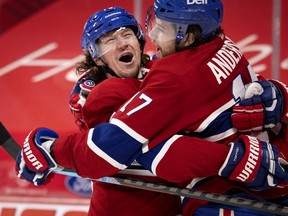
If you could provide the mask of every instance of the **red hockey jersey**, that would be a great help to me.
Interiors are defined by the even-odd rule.
[[[89,215],[100,215],[104,216],[125,215],[125,216],[134,215],[144,216],[149,215],[161,215],[174,216],[182,213],[180,197],[167,194],[160,193],[110,184],[98,182],[93,182],[93,191],[89,211]],[[92,128],[96,125],[104,122],[108,122],[112,114],[138,91],[141,83],[138,79],[132,78],[127,78],[123,79],[117,78],[110,78],[95,86],[88,96],[82,111],[83,113],[83,117],[89,128]],[[143,167],[136,163],[133,163],[133,165],[122,171],[118,174],[122,177],[129,178],[140,179],[158,183],[170,184],[169,183],[157,177]],[[164,202],[166,206],[162,206]]]
[[[229,148],[225,145],[219,145],[212,142],[225,143],[236,139],[238,135],[232,125],[230,117],[233,107],[244,95],[246,85],[257,79],[243,55],[232,41],[226,37],[220,37],[204,45],[177,53],[156,61],[141,85],[140,91],[136,94],[114,114],[109,123],[99,125],[87,132],[59,138],[55,143],[54,152],[57,161],[61,166],[74,168],[81,176],[95,178],[114,174],[120,170],[124,169],[135,160],[151,149],[157,148],[160,144],[170,150],[177,147],[174,143],[186,143],[178,153],[177,158],[166,159],[171,166],[158,166],[163,159],[155,162],[153,156],[150,162],[146,157],[142,161],[151,166],[151,171],[168,180],[180,183],[186,182],[194,178],[201,177],[217,176],[218,171],[225,159]],[[223,178],[223,187],[217,187],[218,192],[224,192],[233,187],[233,183],[227,184]],[[177,173],[178,164],[185,165],[185,173]],[[194,137],[180,136],[173,136],[178,133],[187,134]],[[285,189],[276,193],[283,194]],[[185,151],[184,157],[179,153]],[[209,185],[214,185],[212,181]]]

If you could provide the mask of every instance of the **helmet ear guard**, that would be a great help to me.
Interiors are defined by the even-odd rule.
[[[106,9],[99,11],[90,16],[86,23],[85,23],[81,40],[81,45],[84,52],[89,52],[93,59],[97,58],[99,55],[99,51],[96,45],[97,40],[101,37],[112,31],[122,27],[128,27],[132,29],[140,44],[142,49],[142,43],[143,45],[143,49],[146,42],[141,26],[138,23],[134,16],[130,14],[125,10],[121,8],[117,7],[111,7]]]
[[[95,50],[97,50],[97,48],[94,44],[96,43],[92,41],[88,44],[87,49],[88,50],[84,49],[84,50],[89,52],[93,59],[94,59],[98,56],[97,53],[99,53]]]

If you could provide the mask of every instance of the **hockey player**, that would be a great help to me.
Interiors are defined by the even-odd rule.
[[[139,68],[146,65],[150,57],[142,53],[146,42],[140,26],[132,15],[127,13],[124,9],[116,7],[112,7],[97,12],[92,15],[85,24],[81,41],[82,47],[85,53],[85,59],[77,64],[77,70],[78,74],[84,73],[79,79],[72,91],[69,103],[75,118],[75,122],[81,131],[84,131],[94,127],[98,124],[109,121],[109,119],[114,112],[137,92],[141,83],[137,78],[139,71],[142,77],[147,68]],[[92,196],[89,211],[90,216],[95,215],[108,216],[121,215],[125,216],[134,215],[140,216],[155,215],[175,216],[181,214],[181,204],[180,197],[166,194],[114,185],[95,181],[93,184]],[[158,178],[149,171],[145,169],[136,163],[117,174],[123,177],[128,178],[140,179],[159,183],[172,184]],[[97,41],[96,51],[90,44],[94,42]],[[86,96],[90,94],[86,102]],[[117,43],[116,47],[112,43]],[[89,51],[94,50],[91,54]]]
[[[172,55],[156,61],[140,88],[140,92],[130,101],[118,110],[108,124],[102,124],[92,129],[88,133],[84,133],[57,139],[52,147],[53,156],[60,165],[74,168],[82,176],[96,177],[112,174],[124,168],[140,155],[155,146],[163,140],[170,139],[166,142],[161,142],[162,146],[169,145],[166,149],[173,148],[181,141],[186,138],[182,136],[173,136],[171,140],[169,137],[180,131],[191,131],[195,134],[211,140],[214,138],[216,142],[219,133],[227,142],[237,137],[236,132],[231,131],[231,121],[227,120],[223,127],[218,126],[217,121],[222,122],[228,117],[232,106],[238,102],[237,96],[242,96],[241,91],[245,89],[239,87],[242,78],[243,84],[251,82],[249,72],[246,67],[248,63],[235,45],[221,33],[221,35],[210,35],[207,40],[196,45],[197,49],[191,49],[181,50],[181,45],[185,47],[186,43],[179,43],[178,52],[174,54],[167,52],[159,45],[159,56],[167,53]],[[196,152],[192,157],[190,152],[190,158],[196,160],[191,165],[194,177],[204,177],[217,175],[218,171],[220,175],[237,181],[235,172],[240,171],[247,158],[239,156],[236,164],[232,161],[234,151],[238,150],[245,155],[249,154],[248,146],[252,142],[249,137],[243,136],[239,142],[234,142],[230,146],[218,145],[210,146],[214,150],[213,155],[200,140],[196,139],[192,146]],[[36,138],[43,134],[56,138],[55,132],[40,129],[39,132],[35,131],[27,137],[27,144],[42,163],[43,167],[37,166],[43,174],[35,177],[35,169],[29,161],[27,155],[23,154],[26,163],[18,161],[21,176],[35,183],[44,181],[49,172],[57,166],[47,152],[40,152],[41,147],[34,144],[33,138],[36,133]],[[216,55],[222,47],[226,48],[221,52],[233,54],[235,66],[229,65],[231,71],[225,73],[216,66],[212,54]],[[242,182],[247,186],[253,188],[272,187],[267,180],[257,178],[248,178]],[[265,153],[256,159],[257,165],[252,174],[253,177],[258,173],[267,176],[265,166],[270,166],[264,162]],[[276,181],[276,185],[286,181],[286,173],[281,171],[281,166],[276,162],[276,172],[271,177]],[[162,32],[163,37],[169,36],[169,30],[177,36],[169,24],[152,29]],[[254,139],[253,141],[264,153],[271,144]],[[222,151],[226,152],[223,160],[217,163],[213,163],[213,159],[218,155],[223,155]],[[156,173],[162,175],[158,165],[153,162],[150,169]],[[211,85],[209,89],[202,85],[196,85],[201,81]],[[278,161],[278,151],[273,148],[274,159]],[[214,98],[220,94],[223,98],[213,102]],[[242,77],[235,72],[243,68]],[[206,36],[205,28],[201,25],[203,36]],[[221,21],[212,28],[214,33]],[[209,107],[199,106],[207,103],[207,98],[209,102]],[[69,154],[63,155],[59,154],[68,150]],[[47,156],[49,163],[43,158],[43,154]],[[273,86],[273,91],[280,92],[277,88]],[[165,130],[160,130],[160,125],[165,126]],[[174,160],[175,164],[181,164],[181,161]],[[183,176],[174,176],[176,181]],[[83,139],[87,141],[87,145],[83,146]],[[179,34],[177,38],[186,40]],[[185,2],[177,1],[175,5]],[[210,172],[206,174],[206,166]],[[145,122],[150,126],[145,128]],[[166,170],[163,175],[169,175]],[[41,144],[44,140],[36,141]],[[201,93],[203,97],[196,97]],[[233,96],[231,100],[232,93],[238,93]],[[197,165],[204,165],[198,169]],[[50,143],[45,141],[44,146]],[[226,156],[227,162],[223,165]],[[33,178],[28,176],[29,171]],[[167,46],[169,40],[164,42]],[[44,147],[50,151],[49,146]],[[78,149],[83,149],[81,154]],[[232,171],[227,171],[229,166]],[[230,149],[230,155],[226,155]],[[159,4],[164,3],[157,0]],[[189,63],[189,67],[184,63]],[[209,66],[205,64],[211,62]],[[93,166],[88,165],[92,162]]]
[[[212,91],[219,90],[228,83],[232,100],[238,97],[243,99],[243,95],[237,90],[244,89],[239,86],[246,85],[253,76],[251,69],[240,51],[230,39],[225,37],[219,24],[222,20],[223,8],[221,1],[179,1],[159,0],[154,2],[154,8],[148,11],[146,22],[150,38],[157,48],[157,54],[158,58],[164,57],[162,67],[156,63],[152,66],[159,71],[169,71],[163,66],[170,61],[170,66],[181,62],[186,66],[193,64],[188,72],[198,76],[199,80],[194,80],[189,84],[197,86],[196,90],[202,97],[198,100],[199,104],[206,104],[201,100],[207,100],[206,90],[196,85],[205,79]],[[238,147],[232,145],[225,162],[220,169],[217,176],[203,179],[193,178],[189,187],[198,188],[207,191],[222,193],[226,192],[238,196],[243,196],[258,199],[255,197],[282,199],[283,204],[287,204],[287,188],[283,189],[271,189],[272,185],[278,185],[275,181],[265,183],[265,178],[259,173],[255,175],[253,170],[259,157],[254,157],[254,138],[248,137],[250,144],[245,146],[246,151],[250,148],[249,154],[245,156],[251,159],[240,165]],[[230,132],[231,127],[226,125],[224,108],[231,102],[228,95],[224,103],[219,103],[210,116],[204,117],[204,121],[199,118],[199,123],[195,124],[192,135],[221,143],[227,142],[227,138],[233,136]],[[184,215],[264,215],[263,213],[239,208],[233,208],[209,203],[203,206],[204,202],[184,199]],[[276,131],[277,136],[269,131],[270,138],[281,151],[279,160],[287,159],[287,126],[283,123],[277,126],[275,123],[281,120],[277,117],[275,122],[270,122],[271,112],[275,107],[281,113],[282,106],[277,108],[276,101],[275,102],[265,106],[266,121],[260,131],[272,127]],[[164,171],[166,166],[173,167],[174,162],[170,161],[174,152],[169,149],[164,156],[163,150],[168,148],[162,147],[151,163],[147,164],[157,175],[174,182],[180,175],[184,180],[183,173],[189,173],[185,166],[177,165],[184,168],[173,174],[172,178]],[[287,98],[287,87],[281,83],[277,83],[276,91],[281,89]],[[217,46],[217,40],[222,40],[222,45],[212,55],[213,46]],[[235,180],[241,182],[252,190],[247,192],[242,186],[235,184]],[[253,104],[255,98],[242,101],[241,105]],[[256,113],[252,123],[253,130],[260,130],[255,127],[258,118]],[[287,121],[287,102],[281,119]],[[233,160],[238,164],[234,170],[228,168]],[[185,71],[185,67],[178,64],[177,70]],[[239,126],[245,124],[237,120],[237,113],[234,118]],[[225,94],[218,93],[218,100],[222,100]],[[225,176],[234,181],[227,181],[219,176]],[[262,181],[263,185],[254,185],[258,180]],[[236,112],[244,113],[241,106]],[[264,81],[262,88],[268,87]],[[207,110],[212,107],[205,107],[202,111]],[[278,126],[283,128],[279,134]],[[268,172],[276,171],[270,167]],[[255,107],[251,106],[253,111],[255,115]],[[282,165],[287,166],[286,160]],[[287,177],[283,178],[286,183]],[[261,98],[256,97],[259,102]],[[275,151],[271,145],[271,150]],[[280,163],[277,158],[276,163]],[[262,191],[258,193],[254,190]],[[172,152],[170,156],[168,151]],[[194,177],[201,177],[200,175]]]

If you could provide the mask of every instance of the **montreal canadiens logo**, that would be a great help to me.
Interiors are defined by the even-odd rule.
[[[95,82],[92,80],[87,80],[83,83],[87,86],[90,87],[94,87],[95,86]]]
[[[67,189],[73,193],[77,194],[78,195],[86,197],[91,197],[92,193],[92,191],[91,180],[77,177],[72,177],[68,176],[65,180],[65,185]]]

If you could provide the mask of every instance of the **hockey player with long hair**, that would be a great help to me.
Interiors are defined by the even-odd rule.
[[[80,76],[72,91],[69,102],[71,111],[75,118],[75,123],[82,132],[97,125],[108,121],[112,114],[138,91],[144,75],[147,71],[149,66],[149,56],[143,53],[145,42],[145,38],[140,26],[134,17],[122,8],[112,7],[97,12],[90,16],[84,27],[81,41],[81,45],[84,52],[85,58],[76,64],[76,71]],[[120,215],[126,216],[133,215],[141,216],[154,215],[158,215],[173,216],[181,214],[181,206],[180,197],[150,191],[93,181],[92,196],[89,211],[89,215],[105,215],[109,216]],[[135,161],[132,166],[118,173],[121,177],[139,179],[159,183],[172,184],[157,177],[140,165]]]

